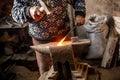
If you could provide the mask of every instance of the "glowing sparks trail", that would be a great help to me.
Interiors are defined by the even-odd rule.
[[[65,39],[76,27],[76,26],[72,28],[67,34],[57,45],[58,46],[62,46],[64,44],[62,44]]]
[[[65,37],[56,45],[58,46],[62,46],[62,44],[66,37]]]

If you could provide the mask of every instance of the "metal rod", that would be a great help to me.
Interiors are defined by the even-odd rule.
[[[65,39],[76,27],[77,26],[74,27],[67,33],[63,39]]]

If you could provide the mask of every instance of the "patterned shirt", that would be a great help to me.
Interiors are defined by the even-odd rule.
[[[85,1],[83,0],[74,0],[74,2],[70,1],[62,0],[43,0],[46,5],[47,5],[49,9],[50,7],[51,13],[50,15],[46,15],[39,21],[31,21],[32,19],[30,15],[29,10],[31,6],[41,6],[38,0],[14,0],[14,4],[12,10],[12,16],[15,21],[22,24],[26,22],[29,22],[29,34],[33,37],[39,40],[44,41],[42,40],[47,41],[53,41],[57,39],[66,35],[70,29],[69,26],[69,21],[67,13],[67,4],[69,3],[76,6],[72,6],[75,8],[75,11],[78,13],[75,15],[80,15],[82,13],[82,16],[85,16]],[[78,14],[79,12],[80,14]]]

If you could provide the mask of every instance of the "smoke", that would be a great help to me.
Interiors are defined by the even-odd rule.
[[[103,15],[101,14],[110,15],[115,15],[120,16],[120,0],[86,0],[86,11],[87,9],[86,13],[87,11],[87,16],[92,14],[96,14]]]

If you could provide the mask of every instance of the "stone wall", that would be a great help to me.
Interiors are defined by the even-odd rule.
[[[106,14],[119,15],[120,16],[119,12],[120,14],[120,0],[86,0],[87,15],[90,15],[95,13],[98,14]],[[13,4],[13,0],[0,0],[0,18],[5,16],[9,16],[11,13],[11,9]]]
[[[120,0],[86,0],[87,16],[95,13],[97,14],[101,14],[100,15],[102,14],[113,15],[119,15],[120,17]]]

